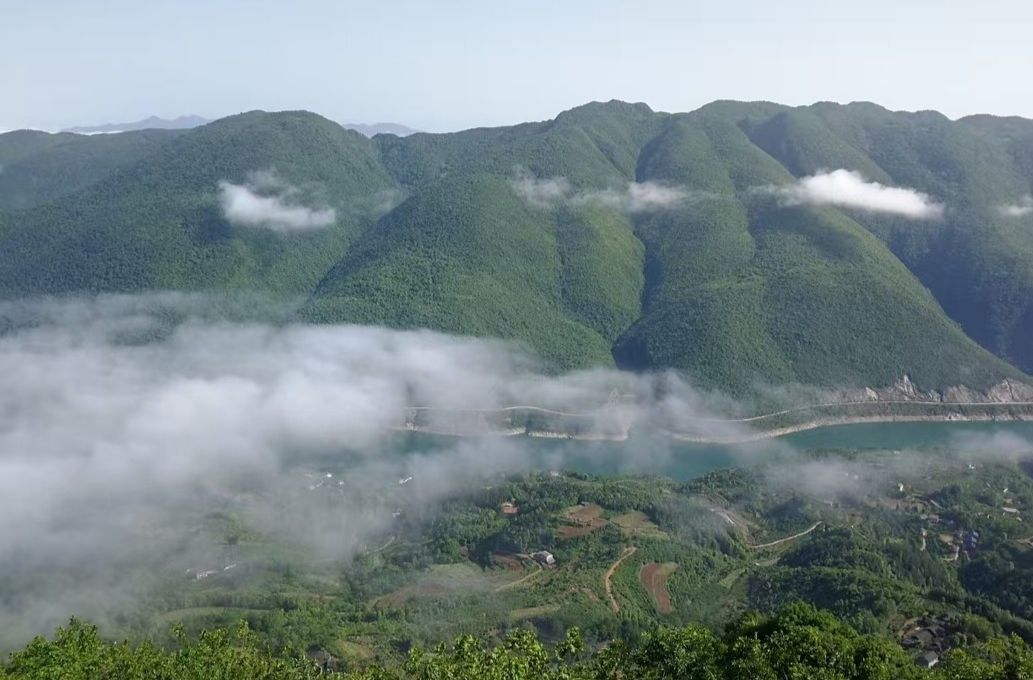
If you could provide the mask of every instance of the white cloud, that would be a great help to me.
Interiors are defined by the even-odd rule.
[[[684,189],[667,186],[654,182],[648,181],[642,183],[632,182],[622,189],[610,189],[584,193],[571,199],[574,203],[595,204],[614,208],[629,213],[656,212],[676,207],[691,197],[699,197],[699,194],[692,194]]]
[[[1028,215],[1033,214],[1033,196],[1027,195],[1014,204],[1005,205],[1000,207],[1000,212],[1007,217],[1022,217]]]
[[[692,192],[679,187],[673,187],[650,181],[640,183],[631,181],[623,187],[575,192],[568,180],[562,177],[539,179],[519,168],[510,184],[515,193],[537,207],[554,208],[563,205],[597,205],[611,208],[632,214],[659,211],[673,208],[688,201],[715,198],[712,194],[701,192]]]
[[[310,208],[300,203],[300,189],[284,182],[271,170],[250,173],[246,184],[239,185],[224,181],[219,182],[219,201],[224,217],[231,223],[239,226],[263,228],[284,232],[303,231],[327,227],[336,221],[336,211],[332,208]]]
[[[788,186],[763,187],[761,191],[776,195],[783,206],[816,205],[830,205],[872,212],[895,214],[914,219],[934,219],[942,217],[944,208],[927,195],[912,189],[886,186],[876,182],[870,182],[859,172],[841,169],[828,172],[823,172],[803,178]]]
[[[569,199],[571,192],[571,187],[568,181],[560,176],[547,179],[539,179],[522,169],[518,169],[514,176],[510,181],[510,186],[516,194],[535,206],[542,207],[553,207]]]

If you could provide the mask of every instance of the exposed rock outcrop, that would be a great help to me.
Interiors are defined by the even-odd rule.
[[[962,385],[949,387],[941,391],[932,390],[924,391],[919,389],[906,374],[892,385],[886,387],[836,390],[829,393],[829,403],[882,402],[902,402],[907,401],[955,404],[1012,403],[1033,402],[1033,386],[1012,380],[1005,380],[985,390],[981,391]]]

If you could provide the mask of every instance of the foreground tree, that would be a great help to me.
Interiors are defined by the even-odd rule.
[[[133,647],[128,642],[112,643],[102,640],[95,626],[73,619],[67,627],[58,629],[52,642],[38,637],[23,650],[13,654],[5,672],[0,673],[0,677],[17,680],[309,680],[319,676],[319,668],[303,657],[289,652],[275,656],[243,623],[235,630],[206,631],[195,641],[187,640],[180,629],[175,631],[179,646],[171,651],[158,648],[147,642]]]
[[[401,667],[375,665],[340,676],[344,680],[945,680],[1033,680],[1033,650],[1018,637],[1000,637],[946,654],[942,664],[931,670],[919,669],[910,655],[890,638],[863,635],[828,613],[803,604],[793,604],[770,616],[746,615],[721,638],[699,624],[680,628],[656,628],[632,645],[619,640],[589,654],[577,629],[569,630],[561,644],[546,646],[533,631],[516,630],[494,648],[474,636],[462,636],[449,646],[443,644],[431,651],[415,648]],[[207,631],[191,642],[177,629],[177,647],[168,651],[147,643],[136,645],[103,641],[95,627],[75,619],[50,641],[39,637],[13,656],[0,676],[4,680],[310,680],[322,676],[321,669],[310,660],[289,650],[276,654],[243,624],[235,630]]]

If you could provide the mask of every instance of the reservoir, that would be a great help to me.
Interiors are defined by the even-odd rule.
[[[814,451],[832,449],[859,450],[897,450],[931,448],[947,448],[970,454],[977,460],[980,453],[1033,451],[1033,422],[943,422],[864,423],[823,427],[779,437],[742,444],[708,444],[677,441],[661,436],[636,435],[624,441],[590,441],[519,436],[511,437],[455,437],[417,433],[400,433],[393,440],[390,448],[404,459],[415,455],[425,462],[433,461],[436,455],[447,455],[458,448],[483,449],[485,456],[505,456],[513,468],[571,471],[594,474],[651,474],[686,480],[716,469],[739,466],[768,457],[793,451]],[[495,454],[499,449],[519,451],[519,455]]]

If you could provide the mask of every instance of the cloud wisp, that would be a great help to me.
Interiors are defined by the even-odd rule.
[[[571,184],[565,178],[559,177],[544,179],[537,178],[524,170],[518,170],[510,181],[510,186],[516,194],[533,205],[544,208],[551,208],[563,203],[570,199],[572,192]]]
[[[906,218],[919,220],[940,219],[944,213],[944,207],[926,194],[913,189],[886,186],[877,182],[869,182],[861,173],[844,169],[838,169],[801,178],[790,185],[761,187],[758,191],[776,196],[780,204],[787,207],[806,205],[828,205],[870,212],[899,215]]]
[[[281,180],[272,170],[251,173],[244,184],[236,184],[226,181],[219,181],[219,203],[223,215],[228,222],[238,226],[269,229],[280,232],[296,232],[316,230],[332,225],[336,220],[336,211],[330,207],[313,208],[302,204],[301,190]]]
[[[630,214],[637,214],[663,211],[701,200],[716,198],[714,194],[692,191],[651,181],[641,182],[630,182],[620,187],[595,190],[575,191],[569,181],[562,177],[539,179],[521,168],[510,181],[510,186],[516,194],[538,208],[556,208],[564,205],[573,206],[599,206],[613,209]]]
[[[1023,197],[1015,203],[1000,206],[999,210],[1001,214],[1007,217],[1016,218],[1022,217],[1033,214],[1033,196],[1028,195]]]
[[[655,182],[648,181],[642,183],[632,182],[620,189],[610,189],[585,193],[571,198],[572,202],[576,204],[598,205],[615,209],[631,214],[654,212],[671,209],[685,203],[691,198],[700,198],[700,194],[692,193],[680,188],[663,185]]]

